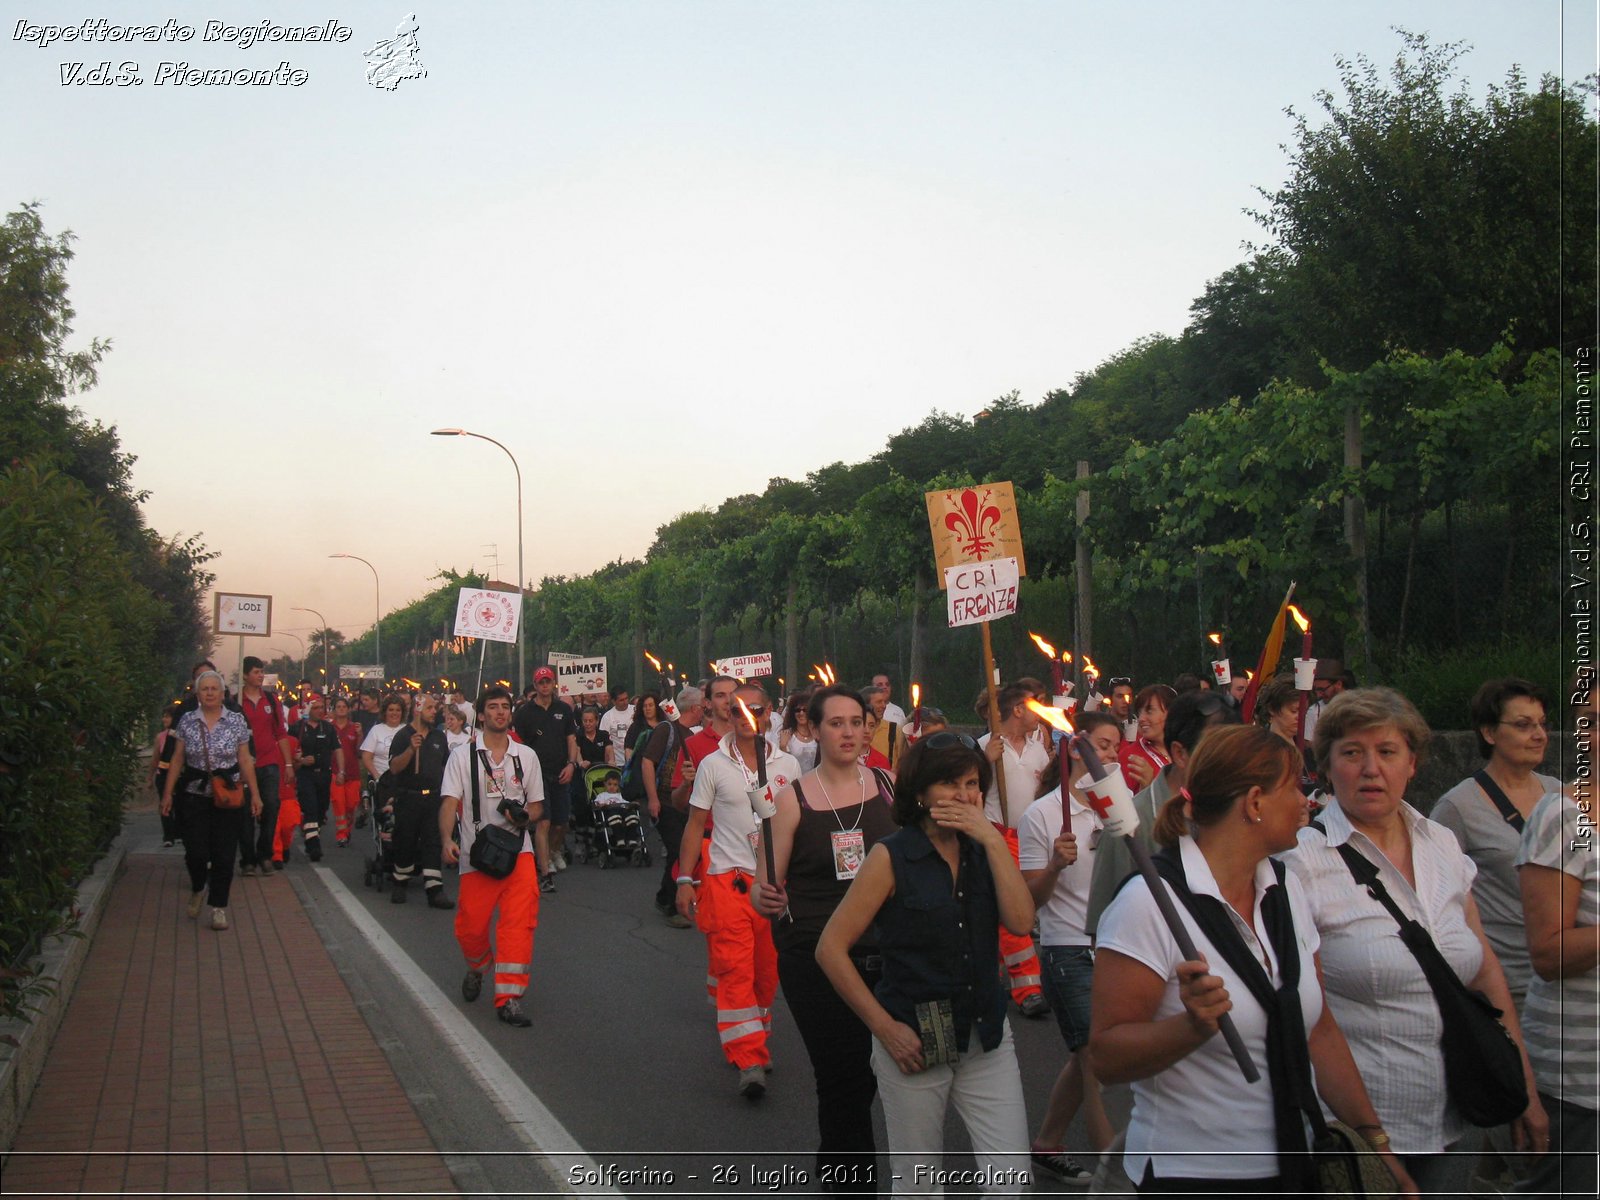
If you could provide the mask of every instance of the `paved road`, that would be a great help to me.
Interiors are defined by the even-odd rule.
[[[815,1108],[809,1064],[780,995],[774,1010],[773,1056],[777,1067],[765,1100],[751,1104],[736,1094],[736,1073],[722,1062],[705,990],[705,948],[698,932],[669,928],[650,906],[660,867],[602,869],[576,864],[559,876],[559,893],[544,898],[535,944],[529,1030],[515,1030],[495,1022],[487,990],[475,1005],[461,1001],[458,984],[464,967],[452,933],[452,913],[428,909],[419,892],[403,907],[363,883],[363,858],[372,851],[369,826],[345,850],[331,848],[316,871],[297,853],[284,878],[238,882],[236,886],[295,888],[440,1145],[449,1153],[461,1182],[504,1194],[531,1190],[526,1148],[479,1104],[448,1035],[451,1026],[476,1031],[560,1124],[539,1127],[551,1175],[586,1184],[616,1182],[629,1194],[708,1192],[814,1191]],[[1053,1020],[1029,1021],[1012,1016],[1032,1128],[1036,1126],[1065,1051]],[[431,1015],[400,980],[409,971],[438,987],[438,1011]],[[660,1187],[605,1174],[616,1169],[672,1173]],[[386,934],[403,957],[384,959],[373,950]],[[966,1139],[952,1116],[947,1145],[963,1149]],[[1108,1098],[1115,1117],[1126,1115],[1125,1089]],[[581,1177],[589,1166],[570,1157],[585,1151],[603,1178]]]

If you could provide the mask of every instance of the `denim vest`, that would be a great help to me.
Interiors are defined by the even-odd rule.
[[[919,827],[907,826],[882,840],[893,867],[895,891],[876,917],[877,940],[883,957],[883,976],[874,993],[889,1015],[917,1031],[916,1004],[949,998],[952,1002],[959,1048],[966,1052],[974,1022],[984,1050],[994,1050],[1002,1040],[1007,997],[999,982],[999,916],[994,883],[985,852],[978,844],[959,834],[960,873],[954,887],[947,862]]]

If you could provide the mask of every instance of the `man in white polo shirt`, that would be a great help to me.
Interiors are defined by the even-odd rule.
[[[528,986],[540,893],[533,839],[530,835],[543,813],[543,784],[539,761],[532,748],[511,741],[512,696],[503,686],[486,689],[476,703],[481,734],[453,750],[445,768],[439,817],[443,864],[459,863],[460,881],[454,932],[468,964],[461,994],[470,1002],[479,996],[485,972],[494,965],[496,1016],[503,1022],[522,1029],[533,1024],[520,1005]],[[493,824],[521,834],[521,848],[511,873],[499,879],[476,869],[470,861],[477,828]],[[460,809],[459,846],[452,840]],[[477,777],[477,812],[473,810],[474,773]],[[489,936],[491,921],[495,921],[493,953]]]
[[[749,796],[758,785],[758,752],[765,752],[768,799],[801,774],[798,762],[786,752],[770,750],[735,702],[731,727],[714,752],[700,760],[694,779],[687,825],[680,842],[676,905],[682,916],[694,917],[708,941],[708,975],[715,979],[717,1022],[723,1053],[740,1071],[738,1092],[753,1101],[764,1095],[770,1057],[767,1046],[771,1006],[778,987],[777,958],[769,921],[755,912],[748,898],[754,883],[760,831]],[[759,685],[743,684],[735,692],[764,732],[771,702]],[[704,846],[708,846],[709,863],[697,896],[694,875]],[[702,843],[707,816],[712,818],[711,839]]]

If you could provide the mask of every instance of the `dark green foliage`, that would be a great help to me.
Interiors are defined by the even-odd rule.
[[[209,556],[196,540],[164,540],[145,526],[132,476],[133,457],[122,450],[114,429],[91,421],[65,403],[66,396],[92,384],[106,343],[75,352],[65,348],[72,327],[65,272],[72,255],[69,236],[48,237],[36,209],[29,205],[0,223],[0,985],[0,1011],[20,1012],[43,985],[29,980],[27,960],[45,936],[72,928],[68,906],[77,883],[120,829],[123,798],[136,775],[154,709],[210,638],[201,600],[211,578],[202,568]]]

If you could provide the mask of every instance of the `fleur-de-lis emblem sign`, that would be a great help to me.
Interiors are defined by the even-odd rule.
[[[1001,521],[1001,510],[990,502],[990,492],[985,490],[981,496],[976,489],[968,488],[962,490],[956,498],[957,509],[945,515],[946,528],[957,535],[958,543],[963,553],[971,558],[980,559],[994,548]]]

